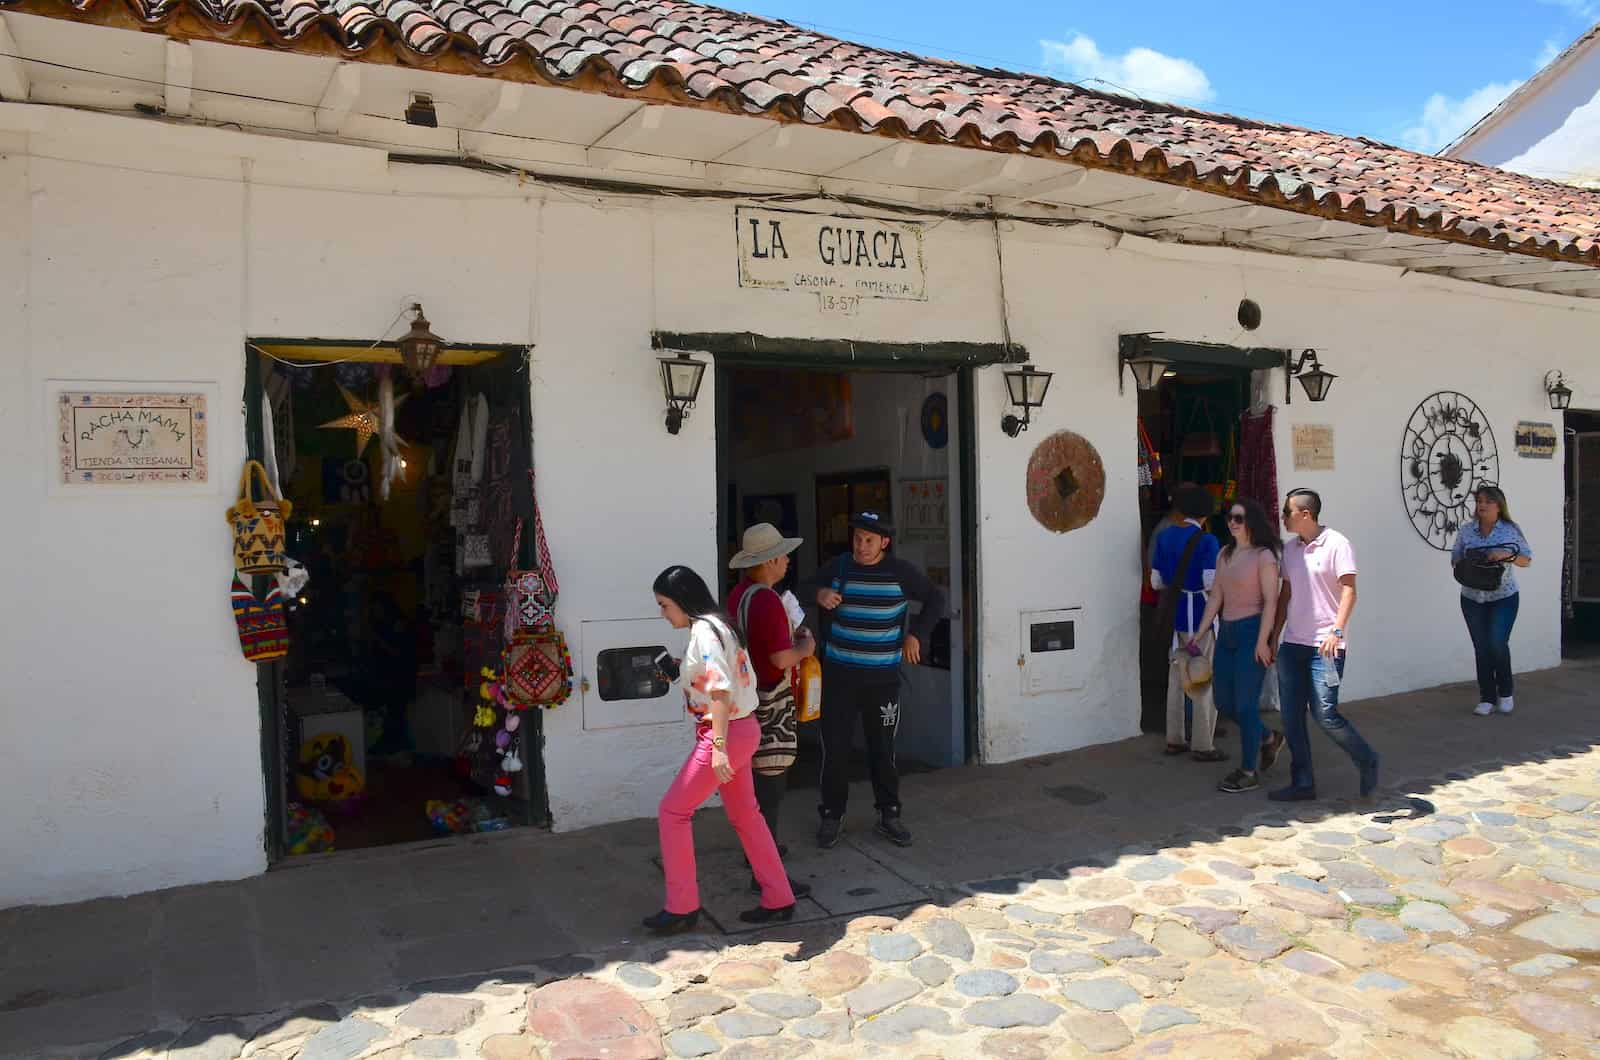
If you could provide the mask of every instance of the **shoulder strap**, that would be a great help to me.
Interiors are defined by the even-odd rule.
[[[1208,532],[1201,528],[1191,535],[1179,560],[1173,580],[1164,588],[1158,608],[1158,629],[1170,629],[1176,617],[1177,603],[1186,580],[1187,573],[1201,538]]]
[[[752,581],[750,587],[741,594],[736,616],[739,632],[742,633],[748,644],[749,638],[748,616],[753,600],[760,591],[772,592],[776,595],[775,591],[769,587]]]

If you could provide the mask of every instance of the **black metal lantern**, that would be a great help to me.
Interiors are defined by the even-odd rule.
[[[682,351],[671,357],[658,357],[664,393],[668,403],[665,424],[669,434],[676,435],[689,411],[694,407],[707,365]]]
[[[1032,409],[1041,407],[1054,373],[1040,371],[1026,363],[1019,369],[1014,369],[1003,372],[1011,404],[1023,410],[1020,418],[1013,414],[1004,415],[1001,423],[1002,429],[1008,436],[1015,437],[1029,425]]]
[[[1573,391],[1564,382],[1563,374],[1556,369],[1546,373],[1544,383],[1551,410],[1561,411],[1566,410],[1570,407]]]
[[[422,385],[426,374],[435,364],[445,344],[438,336],[431,332],[429,322],[424,315],[420,303],[410,307],[415,315],[408,333],[398,341],[399,352],[406,369],[417,386]]]
[[[1288,383],[1289,378],[1297,378],[1309,399],[1313,402],[1321,402],[1326,398],[1336,375],[1323,369],[1315,349],[1307,349],[1291,364],[1289,355],[1285,355],[1284,364],[1286,375],[1286,404],[1292,403],[1292,390]]]
[[[1124,368],[1131,369],[1137,389],[1141,391],[1153,391],[1171,367],[1171,362],[1152,353],[1149,342],[1151,336],[1159,333],[1139,333],[1120,336],[1118,360],[1118,392],[1123,394]]]

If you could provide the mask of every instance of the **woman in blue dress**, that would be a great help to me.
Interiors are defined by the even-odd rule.
[[[1532,560],[1532,550],[1518,525],[1512,520],[1504,492],[1496,486],[1480,485],[1474,492],[1477,519],[1460,527],[1452,551],[1452,565],[1478,549],[1485,560],[1502,563],[1501,579],[1497,588],[1484,590],[1461,586],[1461,607],[1474,647],[1480,699],[1474,713],[1484,717],[1496,711],[1509,715],[1514,709],[1514,687],[1509,642],[1519,605],[1519,591],[1513,567],[1528,567]]]

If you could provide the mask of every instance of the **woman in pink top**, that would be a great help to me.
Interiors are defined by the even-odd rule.
[[[1252,498],[1240,498],[1232,503],[1227,520],[1232,539],[1220,552],[1213,589],[1199,627],[1205,630],[1220,613],[1221,621],[1213,663],[1213,690],[1217,711],[1234,718],[1239,727],[1241,747],[1240,767],[1219,782],[1219,790],[1232,793],[1259,788],[1257,758],[1259,752],[1261,771],[1271,767],[1284,744],[1282,735],[1264,730],[1258,709],[1266,668],[1274,662],[1275,649],[1271,639],[1272,622],[1264,617],[1275,614],[1280,581],[1280,542],[1264,509]]]

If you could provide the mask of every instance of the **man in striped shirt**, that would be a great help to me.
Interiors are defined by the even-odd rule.
[[[813,594],[821,610],[824,706],[820,723],[824,758],[821,770],[818,845],[832,849],[841,835],[848,794],[848,766],[857,717],[865,735],[869,768],[879,818],[875,831],[902,847],[912,844],[912,834],[902,825],[894,741],[900,715],[900,662],[917,664],[945,605],[943,595],[919,568],[887,553],[895,530],[877,513],[865,510],[851,518],[852,550],[801,582],[800,595]],[[910,602],[920,603],[920,612],[912,616]]]

